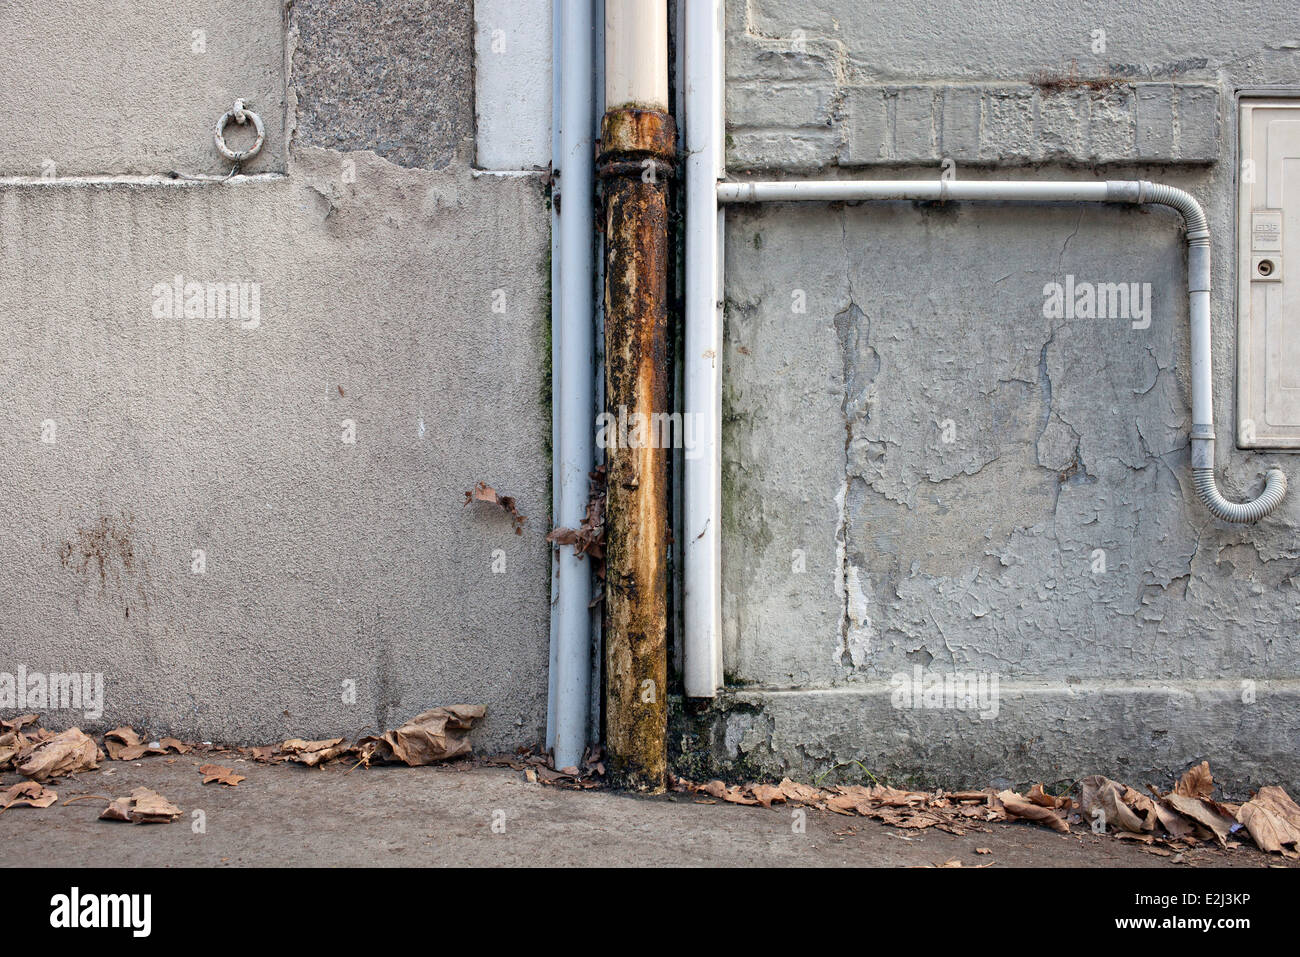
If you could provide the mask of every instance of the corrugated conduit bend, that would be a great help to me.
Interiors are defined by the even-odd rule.
[[[1224,497],[1218,487],[1215,473],[1210,335],[1210,240],[1207,219],[1201,206],[1190,194],[1171,186],[1141,182],[1108,182],[1108,198],[1123,202],[1161,204],[1177,210],[1185,219],[1188,250],[1188,282],[1191,337],[1193,412],[1191,447],[1193,481],[1197,494],[1207,509],[1220,520],[1237,523],[1254,523],[1272,512],[1282,503],[1287,491],[1287,478],[1279,468],[1268,469],[1264,490],[1253,500],[1233,503]]]

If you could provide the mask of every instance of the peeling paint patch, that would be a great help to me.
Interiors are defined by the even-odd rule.
[[[842,662],[849,667],[860,667],[866,664],[874,628],[869,613],[870,599],[862,584],[860,570],[856,565],[848,564],[845,570],[846,606],[845,660]]]

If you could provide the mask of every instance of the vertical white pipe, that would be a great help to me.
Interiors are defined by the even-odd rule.
[[[695,446],[686,450],[684,518],[684,689],[686,697],[713,697],[722,685],[721,627],[721,375],[723,303],[722,263],[724,215],[717,201],[717,184],[724,174],[723,135],[723,0],[688,0],[685,30],[686,80],[686,251],[684,408]]]
[[[668,112],[668,81],[667,0],[605,0],[606,111],[627,107],[636,107]]]
[[[558,322],[561,312],[558,302],[561,287],[560,266],[562,255],[560,224],[556,199],[560,191],[553,177],[551,213],[551,298],[552,348],[551,355],[552,435],[552,497],[551,515],[554,523],[560,513],[561,472],[559,451],[561,442],[560,418],[556,412],[555,398],[560,392],[559,373],[561,362]],[[561,97],[562,88],[561,79],[562,29],[561,2],[554,0],[551,5],[552,19],[552,118],[551,153],[553,170],[559,166],[563,152]],[[559,617],[553,612],[550,616],[547,719],[545,745],[549,749],[554,747],[556,715],[556,689]],[[555,608],[559,599],[559,548],[551,547],[551,608]]]
[[[1190,347],[1192,395],[1192,418],[1194,424],[1213,425],[1210,283],[1210,246],[1206,245],[1188,245],[1188,278],[1191,337]]]
[[[594,208],[595,41],[594,0],[557,0],[561,5],[561,95],[560,118],[562,150],[559,157],[559,220],[561,257],[559,267],[558,312],[552,328],[558,362],[555,371],[554,414],[558,420],[557,471],[559,485],[556,525],[576,529],[582,522],[589,496],[589,474],[593,467],[595,412],[593,382],[595,375],[594,350],[595,259]],[[591,564],[567,547],[559,548],[558,587],[552,613],[556,619],[553,686],[553,756],[557,767],[577,766],[586,748],[591,677],[590,632]]]

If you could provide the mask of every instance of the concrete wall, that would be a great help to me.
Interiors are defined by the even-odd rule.
[[[49,723],[104,727],[126,722],[155,733],[242,743],[385,729],[434,704],[485,702],[489,715],[475,743],[486,750],[539,742],[545,725],[549,557],[549,209],[539,177],[484,175],[474,171],[474,25],[470,1],[300,0],[284,11],[278,3],[206,3],[164,15],[112,54],[135,70],[80,73],[111,13],[46,22],[36,3],[6,6],[9,36],[48,32],[63,55],[26,61],[47,75],[25,89],[26,129],[46,134],[38,149],[7,137],[0,144],[0,331],[0,455],[0,671],[103,673],[104,716],[46,710]],[[91,123],[67,97],[90,89],[109,110],[142,88],[174,112],[162,148],[122,156],[82,151],[79,138]],[[268,122],[266,175],[222,184],[146,174],[225,174],[211,143],[210,125],[254,77],[261,85],[254,104],[268,119],[284,113],[294,137]],[[173,276],[188,282],[241,283],[259,306],[241,319],[167,317]],[[464,492],[481,480],[517,497],[527,522],[519,536],[499,509],[462,506]],[[206,30],[207,54],[190,53],[191,30]],[[110,177],[97,183],[67,179],[64,171]],[[57,175],[42,179],[44,156],[54,159]]]
[[[1300,779],[1295,743],[1300,727],[1300,495],[1255,528],[1218,523],[1197,502],[1190,483],[1187,307],[1184,248],[1177,214],[1160,209],[898,204],[732,208],[727,217],[724,514],[725,698],[682,738],[682,747],[742,773],[819,773],[849,763],[842,776],[952,783],[1071,781],[1091,771],[1153,784],[1201,757],[1234,787]],[[1300,83],[1300,13],[1288,2],[1129,5],[1013,0],[996,8],[953,1],[864,5],[846,0],[738,0],[728,3],[728,159],[732,176],[935,178],[946,156],[963,178],[1146,178],[1187,188],[1206,206],[1214,236],[1214,375],[1220,480],[1230,496],[1256,495],[1265,466],[1276,462],[1298,479],[1295,456],[1235,451],[1234,95],[1238,87]],[[1044,285],[1076,281],[1151,283],[1152,321],[1044,318]],[[895,675],[961,675],[999,678],[999,713],[897,707]]]
[[[0,176],[44,175],[51,178],[84,175],[166,173],[224,173],[229,166],[212,145],[211,131],[218,118],[240,97],[264,118],[268,140],[261,154],[246,164],[245,172],[284,172],[287,153],[284,71],[285,41],[283,0],[191,0],[183,5],[165,0],[7,0],[0,12],[0,113],[6,125],[0,140]],[[242,146],[252,141],[239,138],[231,132],[232,145]]]

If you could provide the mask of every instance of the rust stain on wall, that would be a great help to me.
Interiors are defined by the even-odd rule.
[[[97,522],[77,529],[72,537],[61,546],[60,557],[62,566],[83,576],[96,577],[106,587],[111,578],[116,579],[133,571],[135,560],[133,518],[125,512],[117,516],[101,516]]]

